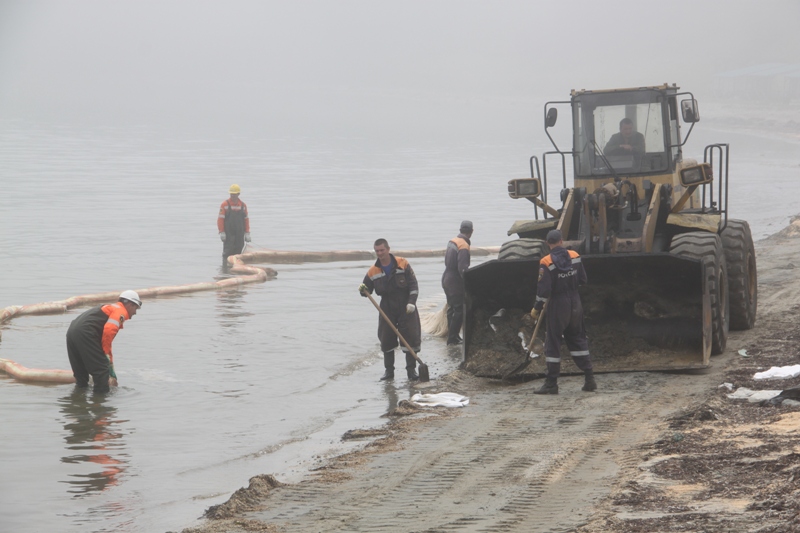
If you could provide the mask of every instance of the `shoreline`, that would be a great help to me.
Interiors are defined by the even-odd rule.
[[[480,440],[483,431],[498,440],[513,440],[515,447],[491,459],[492,463],[520,461],[527,454],[516,447],[534,442],[565,446],[564,437],[520,431],[519,425],[496,425],[498,414],[522,422],[534,409],[542,419],[549,410],[568,409],[595,407],[594,416],[613,427],[598,437],[575,436],[591,448],[617,444],[606,452],[616,468],[604,467],[581,445],[563,455],[528,464],[521,475],[498,478],[497,489],[525,494],[538,474],[557,500],[575,473],[590,477],[593,471],[569,460],[569,456],[584,456],[583,461],[604,474],[584,500],[576,493],[570,507],[587,506],[579,520],[557,516],[551,527],[570,525],[583,533],[645,531],[658,525],[695,524],[702,529],[722,520],[734,524],[728,531],[743,532],[756,522],[768,526],[777,520],[754,501],[737,506],[716,495],[707,497],[701,488],[684,489],[691,497],[678,498],[681,486],[694,481],[691,468],[681,472],[689,479],[682,483],[660,479],[654,470],[658,453],[699,455],[680,445],[684,438],[697,445],[709,422],[720,423],[706,459],[720,453],[720,443],[749,437],[753,425],[800,423],[800,407],[767,408],[758,406],[743,415],[739,404],[731,404],[717,388],[722,379],[735,379],[741,387],[751,374],[742,367],[791,360],[786,354],[755,353],[758,347],[787,327],[800,313],[791,296],[800,296],[800,283],[787,260],[800,254],[800,216],[794,216],[788,226],[756,243],[760,292],[759,318],[753,331],[732,332],[726,352],[714,358],[710,371],[676,375],[652,373],[600,374],[598,395],[581,395],[574,391],[576,378],[565,378],[561,395],[537,401],[529,394],[535,382],[507,386],[456,371],[439,378],[427,392],[454,391],[472,398],[470,406],[460,409],[418,410],[403,400],[395,413],[387,413],[388,422],[377,427],[345,433],[341,440],[363,440],[362,448],[331,457],[310,468],[302,481],[288,485],[268,475],[254,476],[249,487],[238,490],[227,502],[210,508],[202,525],[182,529],[183,533],[208,533],[250,531],[303,531],[308,519],[329,531],[346,531],[370,521],[368,506],[357,504],[358,488],[368,486],[387,495],[400,492],[400,485],[418,483],[425,472],[402,464],[402,457],[419,457],[430,470],[437,467],[435,460],[424,458],[454,454],[439,475],[449,470],[457,473],[451,485],[487,482],[481,475],[489,459],[473,458],[469,442],[490,446]],[[481,498],[498,499],[476,493],[471,508],[452,498],[453,487],[443,486],[429,495],[440,515],[471,517]],[[290,511],[295,494],[314,495],[306,511]],[[653,502],[663,501],[664,484],[679,487],[667,495],[675,500],[674,508],[660,509]],[[494,508],[495,519],[509,512],[514,499]],[[409,502],[400,495],[395,513],[403,514]],[[400,474],[401,478],[375,479],[374,472]],[[413,517],[403,515],[408,531],[417,527]],[[758,356],[748,359],[737,354],[740,347]],[[800,385],[800,378],[780,382],[785,386]],[[546,491],[537,498],[556,506]],[[363,496],[387,502],[396,498],[382,498],[368,493]],[[685,437],[674,437],[676,421]],[[465,432],[460,442],[450,442],[458,432]],[[800,501],[784,507],[800,511]],[[518,515],[516,524],[522,528],[526,519]],[[787,444],[762,444],[768,449]],[[352,501],[345,495],[356,488]],[[634,435],[624,433],[631,423]],[[625,416],[612,411],[624,407]],[[654,398],[664,403],[650,406]],[[610,405],[586,406],[607,401]],[[652,493],[660,489],[658,501]]]

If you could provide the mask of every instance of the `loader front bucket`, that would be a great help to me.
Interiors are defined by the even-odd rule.
[[[705,284],[704,265],[700,260],[663,253],[638,254],[584,255],[582,260],[589,282],[580,289],[590,350],[595,372],[678,370],[705,368],[709,365],[711,346],[711,316],[709,292]],[[466,302],[463,368],[476,375],[499,378],[505,377],[525,359],[525,349],[533,329],[528,315],[535,299],[539,260],[498,261],[492,260],[470,269],[465,273]],[[543,376],[546,371],[543,343],[535,343],[533,351],[538,354],[517,377]],[[561,347],[562,374],[579,373],[565,347]],[[538,335],[543,340],[546,323]]]

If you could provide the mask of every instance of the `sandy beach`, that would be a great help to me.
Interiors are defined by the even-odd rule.
[[[759,310],[755,329],[731,333],[725,353],[713,358],[711,369],[689,373],[635,373],[599,375],[597,394],[580,392],[582,377],[562,377],[559,396],[533,396],[538,381],[512,385],[473,377],[461,371],[436,378],[428,392],[449,391],[468,395],[472,403],[463,409],[417,409],[403,401],[384,427],[345,434],[342,439],[362,439],[365,445],[356,452],[321,460],[304,481],[287,485],[267,474],[255,477],[224,504],[209,509],[201,526],[184,529],[183,533],[259,531],[499,531],[653,532],[668,531],[786,532],[800,530],[800,494],[795,479],[800,470],[800,452],[795,435],[800,422],[800,407],[754,403],[729,399],[730,388],[787,389],[800,384],[800,378],[755,382],[753,375],[770,367],[796,364],[800,353],[797,342],[800,286],[794,263],[800,252],[800,218],[795,218],[787,228],[757,243],[759,279]]]

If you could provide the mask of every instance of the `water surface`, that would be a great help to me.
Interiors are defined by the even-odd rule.
[[[375,334],[378,316],[357,290],[369,261],[310,265],[277,265],[277,279],[240,289],[150,300],[118,336],[114,346],[121,387],[104,399],[74,392],[73,386],[25,385],[0,376],[0,416],[4,441],[0,451],[0,525],[3,531],[163,531],[190,526],[206,507],[223,501],[253,475],[269,472],[284,481],[296,481],[325,455],[347,448],[339,439],[345,430],[382,424],[381,415],[412,393],[400,370],[394,384],[379,383],[383,363]],[[369,249],[375,238],[385,237],[395,249],[442,248],[465,217],[475,221],[475,246],[500,245],[512,221],[531,217],[531,204],[509,199],[505,191],[508,179],[527,176],[529,156],[546,150],[544,135],[534,132],[539,144],[517,139],[502,142],[390,144],[371,139],[256,138],[242,135],[175,135],[142,128],[129,130],[44,127],[16,122],[0,126],[0,156],[4,201],[0,206],[0,306],[29,304],[95,292],[208,281],[222,276],[215,216],[231,182],[240,184],[250,210],[253,240],[258,246],[283,250]],[[796,145],[791,142],[712,130],[694,133],[686,153],[697,154],[707,142],[731,142],[731,216],[750,220],[757,239],[781,228],[796,210],[790,191],[796,190]],[[20,317],[2,327],[1,356],[32,367],[69,368],[63,339],[68,325],[81,309],[62,316]],[[443,304],[440,258],[411,260],[421,285],[420,308],[426,311]],[[448,350],[441,339],[425,338],[421,354],[435,376],[453,370],[461,360],[458,350]],[[558,198],[557,180],[551,180],[550,198]]]

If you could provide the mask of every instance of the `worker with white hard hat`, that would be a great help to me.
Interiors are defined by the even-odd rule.
[[[114,367],[112,344],[119,330],[123,328],[124,322],[133,318],[142,304],[138,294],[132,290],[126,290],[120,294],[118,302],[93,308],[79,315],[70,325],[66,334],[68,355],[77,387],[84,388],[88,386],[89,375],[91,375],[94,383],[94,393],[104,393],[109,391],[110,385],[117,385],[117,378]]]
[[[246,204],[238,198],[242,190],[238,184],[232,184],[229,189],[230,197],[221,204],[217,220],[219,235],[223,245],[223,266],[227,266],[227,260],[229,256],[242,253],[246,242],[251,242],[249,217]]]

